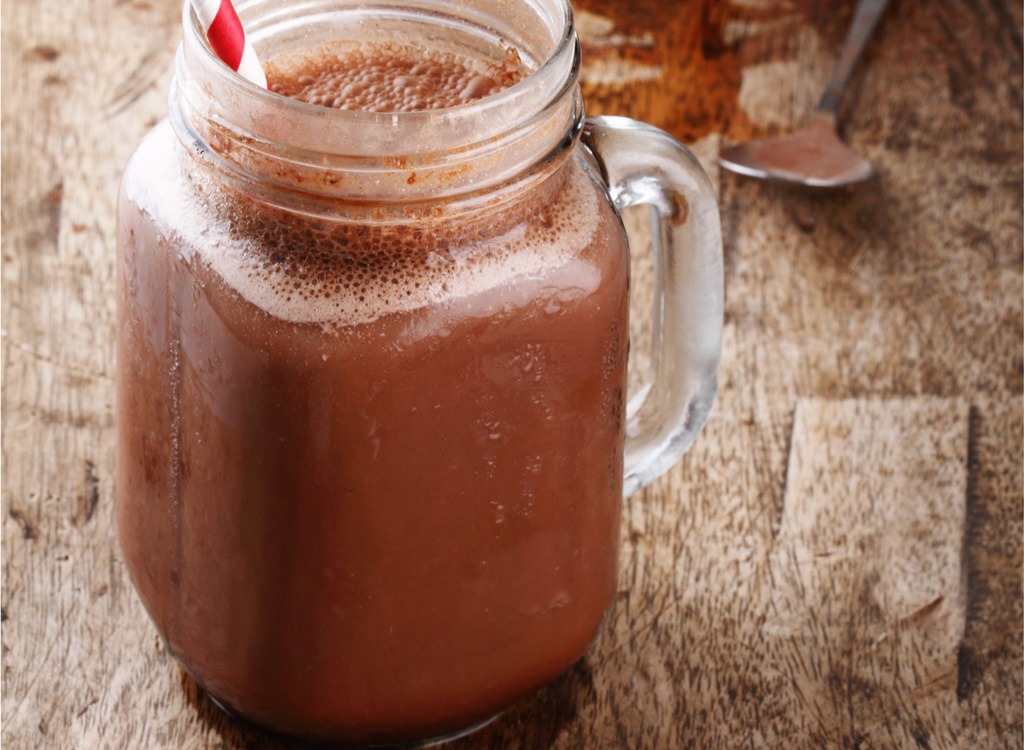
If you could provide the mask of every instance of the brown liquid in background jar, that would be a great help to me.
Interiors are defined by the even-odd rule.
[[[498,214],[474,218],[444,216],[412,226],[348,225],[286,213],[245,197],[200,174],[184,177],[165,123],[143,143],[126,172],[120,209],[118,518],[124,557],[147,609],[179,661],[222,703],[252,720],[297,735],[358,741],[401,740],[439,735],[483,720],[564,670],[584,652],[614,591],[622,475],[627,270],[621,225],[576,156],[536,196]],[[335,106],[428,108],[456,104],[514,83],[523,70],[400,47],[358,45],[362,59],[326,50],[271,61],[268,70],[273,89]]]

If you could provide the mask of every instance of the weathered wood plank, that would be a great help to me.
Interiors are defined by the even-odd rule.
[[[965,403],[942,399],[862,401],[801,400],[796,412],[781,526],[771,554],[772,601],[761,631],[771,657],[767,666],[777,673],[781,683],[770,699],[790,726],[776,724],[777,735],[765,737],[771,745],[793,736],[808,746],[910,746],[915,741],[950,747],[959,732],[955,690],[956,653],[964,628],[965,596],[962,565],[967,479],[968,408]]]
[[[151,116],[123,108],[118,116],[106,108],[144,46],[152,45],[159,78],[142,92],[149,95],[148,112],[160,111],[171,38],[161,34],[136,34],[134,28],[167,28],[174,14],[142,3],[114,8],[114,3],[12,4],[3,5],[3,418],[3,709],[2,740],[5,747],[117,747],[139,715],[115,704],[146,683],[132,677],[161,674],[143,659],[154,635],[124,576],[113,536],[113,209],[120,167]]]

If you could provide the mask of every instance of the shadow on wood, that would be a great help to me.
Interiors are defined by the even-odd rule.
[[[457,740],[444,746],[453,750],[462,747],[477,747],[484,745],[495,750],[505,746],[503,738],[516,737],[518,746],[541,750],[554,744],[565,728],[574,724],[578,706],[593,700],[595,693],[591,669],[585,657],[540,690],[499,716],[489,725],[467,737],[465,745]],[[185,670],[180,671],[180,684],[187,702],[209,735],[217,735],[225,748],[245,748],[249,750],[308,750],[329,746],[294,739],[275,733],[225,711]]]

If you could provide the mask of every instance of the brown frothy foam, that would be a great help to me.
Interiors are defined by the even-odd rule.
[[[358,110],[376,112],[406,112],[441,109],[460,105],[498,92],[519,82],[528,72],[514,49],[508,48],[500,62],[468,57],[457,53],[384,41],[380,42],[338,42],[298,53],[280,54],[269,59],[265,65],[270,89],[279,94],[313,104],[344,110]]]
[[[368,323],[390,313],[412,311],[441,301],[467,297],[499,287],[559,273],[591,242],[599,220],[598,196],[579,166],[574,165],[536,195],[498,215],[474,219],[443,216],[405,225],[346,223],[314,218],[259,204],[223,188],[199,172],[193,173],[194,188],[183,185],[172,156],[154,153],[145,156],[153,179],[148,184],[164,188],[148,198],[140,185],[138,196],[140,208],[172,217],[215,215],[183,225],[185,246],[249,302],[282,321],[332,326]],[[450,53],[386,43],[342,43],[273,59],[267,70],[275,90],[315,103],[324,102],[388,108],[419,107],[428,93],[427,108],[464,102],[462,97],[514,83],[525,72],[517,57],[498,65]],[[589,273],[575,273],[579,295],[590,292]],[[409,76],[421,76],[417,85],[402,80]],[[490,84],[477,83],[484,76]]]
[[[544,214],[515,225],[498,236],[487,236],[485,226],[468,226],[463,223],[436,221],[421,227],[296,223],[291,221],[267,222],[265,216],[259,225],[234,224],[231,237],[217,243],[215,252],[204,253],[206,261],[246,298],[274,316],[288,321],[351,324],[369,322],[387,313],[414,310],[446,299],[468,297],[527,276],[547,274],[565,263],[589,242],[596,222],[596,195],[582,180],[569,181],[561,198]],[[215,245],[200,245],[200,252]]]
[[[412,225],[351,224],[295,215],[266,205],[250,204],[196,172],[191,183],[181,175],[174,154],[158,148],[156,138],[148,138],[139,148],[139,158],[146,159],[151,180],[135,188],[138,205],[164,226],[178,225],[184,254],[208,266],[241,296],[271,316],[288,322],[346,326],[368,323],[390,313],[411,311],[444,300],[464,298],[528,278],[549,275],[579,256],[591,242],[599,222],[598,194],[578,165],[572,165],[557,190],[544,191],[546,199],[524,205],[500,228],[494,227],[494,218],[473,220],[439,219]],[[208,217],[185,223],[176,220],[182,216]]]

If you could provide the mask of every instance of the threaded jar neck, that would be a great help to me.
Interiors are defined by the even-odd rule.
[[[377,215],[398,210],[431,212],[437,204],[470,209],[487,205],[554,172],[578,137],[584,111],[578,85],[579,47],[569,6],[565,0],[511,0],[507,2],[424,0],[381,2],[374,0],[248,0],[235,7],[261,60],[348,38],[415,38],[444,40],[445,45],[469,51],[512,49],[531,71],[520,81],[495,94],[447,109],[406,112],[345,111],[294,100],[261,88],[237,75],[214,55],[188,2],[183,15],[184,37],[178,51],[169,104],[171,121],[181,141],[198,161],[268,201],[283,205],[345,202],[351,211]]]

